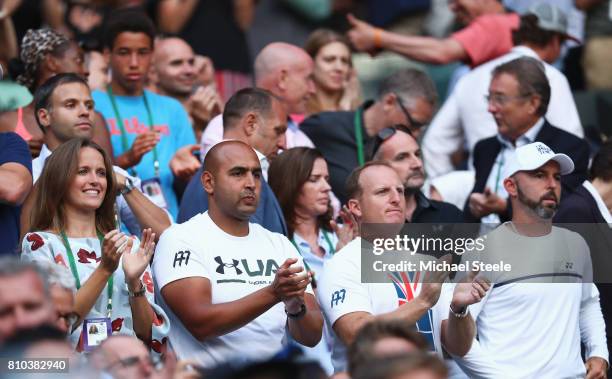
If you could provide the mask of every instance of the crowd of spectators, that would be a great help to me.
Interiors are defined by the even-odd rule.
[[[356,379],[535,378],[608,378],[612,332],[612,142],[607,141],[610,124],[587,130],[583,122],[593,108],[582,106],[576,93],[587,90],[604,105],[611,97],[612,0],[545,1],[457,0],[442,1],[266,0],[0,0],[0,365],[0,374],[39,375],[21,363],[61,359],[70,378],[352,378]],[[431,265],[409,266],[408,261],[372,260],[380,240],[418,239],[430,232],[456,241],[469,229],[474,241],[487,240],[479,254],[466,246],[408,249],[406,256]],[[500,258],[512,269],[487,270]],[[381,261],[389,268],[383,278],[375,271]],[[401,246],[383,248],[400,256]],[[367,83],[378,88],[374,95],[366,91]],[[420,34],[406,31],[424,25]]]

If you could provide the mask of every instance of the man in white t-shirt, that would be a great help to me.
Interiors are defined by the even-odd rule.
[[[347,370],[346,353],[346,346],[350,345],[358,332],[367,322],[377,319],[393,319],[402,320],[409,324],[415,324],[428,341],[431,349],[442,352],[437,327],[441,321],[442,314],[434,306],[438,301],[442,285],[440,281],[432,283],[422,283],[415,281],[413,273],[398,274],[393,277],[392,282],[382,283],[361,283],[361,264],[362,244],[369,244],[367,239],[357,238],[336,253],[332,259],[326,262],[317,292],[319,301],[327,322],[333,328],[334,334],[332,359],[335,371],[339,372]],[[405,208],[404,186],[395,170],[387,163],[379,161],[371,161],[353,171],[347,181],[348,207],[361,224],[389,224],[389,229],[399,226],[394,234],[399,233],[404,222]],[[446,312],[447,306],[441,307]]]
[[[286,331],[299,343],[312,347],[320,341],[323,319],[309,284],[311,280],[310,274],[304,270],[299,255],[288,239],[280,234],[271,232],[256,224],[248,222],[257,207],[262,183],[262,170],[256,152],[248,145],[239,141],[224,141],[214,146],[206,156],[201,180],[208,197],[209,206],[208,211],[197,215],[184,223],[172,226],[161,236],[154,259],[153,268],[158,301],[171,319],[170,343],[180,359],[192,359],[207,368],[224,363],[239,363],[269,358],[282,349]]]
[[[552,218],[558,206],[561,189],[560,177],[573,171],[574,163],[566,154],[556,154],[542,142],[536,142],[517,148],[509,175],[503,183],[510,197],[513,211],[512,222],[505,223],[489,234],[483,257],[491,263],[497,262],[505,247],[511,246],[511,252],[500,257],[513,265],[510,272],[489,272],[477,275],[487,280],[457,285],[451,298],[450,311],[442,325],[442,342],[449,353],[459,356],[458,362],[471,378],[585,378],[604,378],[608,362],[604,323],[599,301],[599,294],[593,282],[590,255],[585,241],[576,233],[552,225]],[[586,364],[581,359],[581,341],[585,348]]]

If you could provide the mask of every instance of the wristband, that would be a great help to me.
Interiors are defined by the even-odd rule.
[[[286,308],[285,307],[285,312],[288,317],[294,319],[298,319],[304,316],[305,315],[307,310],[306,307],[304,303],[302,303],[301,306],[300,311],[297,311],[299,312],[293,314],[288,312]]]
[[[141,280],[140,283],[140,290],[134,292],[130,291],[129,286],[128,289],[128,293],[130,298],[140,297],[144,295],[145,293],[145,287]]]
[[[374,28],[374,32],[373,39],[374,44],[377,49],[382,49],[382,29],[378,28]]]
[[[468,307],[466,306],[462,307],[457,313],[454,309],[453,311],[452,305],[449,305],[449,308],[450,312],[454,317],[459,318],[465,318],[468,314]]]

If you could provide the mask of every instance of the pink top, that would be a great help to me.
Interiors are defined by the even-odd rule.
[[[24,108],[20,107],[17,110],[17,123],[15,129],[15,133],[19,135],[21,137],[26,141],[32,140],[32,136],[26,128],[23,122],[23,109]]]
[[[451,38],[459,42],[463,47],[469,57],[469,63],[472,68],[509,52],[513,48],[512,35],[512,31],[519,28],[520,20],[520,16],[515,13],[507,13],[505,14],[487,14],[478,17],[463,29],[453,34]]]

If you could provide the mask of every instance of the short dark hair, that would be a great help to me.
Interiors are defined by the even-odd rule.
[[[391,165],[385,161],[379,160],[374,160],[367,162],[363,165],[356,168],[351,172],[346,181],[346,187],[345,185],[347,199],[354,199],[360,196],[363,190],[359,184],[359,180],[362,173],[365,169],[374,166],[384,166],[389,168],[393,170]]]
[[[50,78],[37,88],[34,94],[34,98],[33,102],[35,107],[34,112],[35,118],[41,130],[45,133],[45,130],[41,124],[38,115],[38,111],[41,109],[51,110],[51,98],[56,88],[63,84],[76,83],[80,83],[84,85],[89,89],[87,81],[80,76],[74,73],[61,73]]]
[[[309,179],[316,159],[324,159],[323,155],[317,150],[309,147],[296,147],[287,150],[278,156],[271,162],[268,173],[268,183],[275,194],[278,200],[286,220],[289,239],[293,238],[296,222],[296,203],[302,188]],[[330,204],[327,212],[317,217],[317,223],[318,227],[326,230],[331,231],[329,223],[331,221],[333,212]]]
[[[492,73],[492,79],[504,73],[515,77],[519,84],[519,93],[524,96],[535,94],[539,96],[541,100],[541,104],[537,111],[539,116],[543,116],[546,114],[550,100],[551,90],[549,82],[545,72],[545,68],[542,62],[532,57],[520,57],[495,67]]]
[[[400,70],[385,78],[381,83],[378,89],[378,99],[382,99],[387,94],[393,93],[401,97],[404,102],[409,103],[415,99],[422,98],[432,105],[436,103],[437,99],[437,90],[432,80],[424,71],[413,68]]]
[[[370,359],[359,367],[355,372],[350,374],[352,379],[391,379],[423,370],[427,370],[442,378],[447,378],[448,374],[448,369],[444,363],[437,355],[429,353],[418,353],[416,354],[400,354],[390,357],[374,359]]]
[[[272,104],[273,98],[278,98],[270,92],[264,89],[254,87],[250,87],[239,90],[231,97],[225,105],[223,113],[223,125],[225,130],[233,128],[240,119],[248,112],[254,112],[263,116],[264,117],[268,117],[272,111]]]
[[[521,15],[519,28],[513,31],[512,34],[513,44],[516,46],[521,45],[526,43],[534,45],[538,47],[544,47],[550,43],[555,36],[562,36],[559,32],[543,29],[538,26],[538,16],[531,14]]]
[[[415,326],[411,325],[399,320],[375,320],[363,326],[356,336],[348,351],[348,359],[349,373],[353,373],[358,366],[369,359],[376,358],[373,353],[374,347],[379,341],[385,338],[396,337],[407,341],[415,345],[421,351],[425,352],[428,347],[426,340],[420,333],[416,331]]]
[[[602,145],[600,149],[594,157],[591,166],[589,174],[590,174],[590,180],[599,179],[607,182],[612,181],[612,140],[609,140]]]
[[[156,33],[155,27],[151,19],[140,8],[126,8],[113,11],[109,16],[109,20],[105,27],[104,42],[104,47],[112,50],[116,39],[118,35],[124,32],[143,33],[147,35],[150,39],[151,47],[153,47]]]

